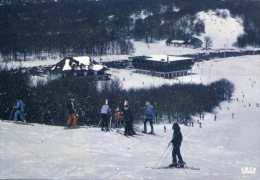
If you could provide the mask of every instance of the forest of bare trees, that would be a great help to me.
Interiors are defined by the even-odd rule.
[[[164,85],[160,87],[147,89],[141,89],[123,90],[119,80],[115,80],[103,82],[100,88],[97,88],[97,81],[92,81],[85,77],[79,78],[75,77],[71,78],[53,80],[46,84],[39,83],[38,86],[30,87],[28,83],[28,75],[21,72],[16,72],[2,71],[0,74],[0,100],[1,104],[0,109],[0,119],[8,119],[17,98],[21,98],[26,103],[26,121],[31,122],[55,125],[64,125],[67,113],[66,110],[66,103],[71,97],[75,98],[75,107],[79,115],[79,124],[97,125],[100,119],[100,109],[106,99],[108,99],[113,112],[117,106],[122,107],[125,100],[128,100],[134,115],[136,123],[142,121],[145,102],[148,101],[153,105],[156,113],[157,122],[162,122],[166,116],[168,121],[177,121],[181,123],[186,123],[190,120],[192,116],[204,112],[212,112],[222,101],[231,100],[234,89],[234,85],[225,78],[207,85],[197,84],[186,84]]]
[[[52,54],[57,53],[63,55],[72,52],[77,55],[129,54],[134,50],[132,45],[130,39],[142,40],[148,42],[155,40],[171,38],[181,39],[185,39],[198,34],[204,31],[204,23],[199,21],[195,23],[193,21],[197,12],[210,9],[229,9],[232,15],[242,17],[244,24],[245,34],[238,38],[237,46],[243,47],[247,45],[252,45],[256,46],[260,44],[260,37],[259,33],[260,23],[259,13],[260,1],[214,0],[209,1],[201,0],[151,0],[132,0],[104,0],[98,1],[72,0],[39,0],[35,1],[31,0],[2,0],[0,8],[0,52],[3,56],[5,60],[18,60],[32,54],[36,54],[47,53]]]

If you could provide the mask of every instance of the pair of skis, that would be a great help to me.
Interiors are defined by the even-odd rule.
[[[17,124],[25,125],[29,125],[34,126],[34,125],[25,121],[21,121],[7,120],[2,120],[0,121],[7,122]]]
[[[196,170],[200,170],[200,168],[191,167],[191,166],[184,165],[183,167],[174,167],[168,166],[154,167],[148,167],[148,166],[145,168],[154,169],[183,169]]]

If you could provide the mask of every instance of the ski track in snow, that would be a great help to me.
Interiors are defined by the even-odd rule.
[[[145,135],[139,135],[127,138],[115,131],[101,132],[99,128],[84,128],[64,130],[64,128],[36,124],[32,126],[21,125],[0,121],[0,178],[38,178],[71,179],[75,178],[92,179],[213,179],[260,179],[260,142],[260,108],[256,108],[256,103],[260,103],[260,56],[241,56],[202,62],[192,68],[195,74],[191,81],[197,83],[202,83],[206,84],[222,78],[230,80],[235,86],[235,91],[231,102],[224,102],[214,110],[218,118],[214,122],[214,114],[206,113],[200,129],[196,122],[199,117],[194,117],[194,127],[181,125],[184,140],[181,149],[184,160],[190,167],[201,168],[197,171],[186,169],[163,169],[157,170],[146,168],[154,166],[164,151],[172,136],[171,124],[166,124],[167,132],[163,132],[163,124],[155,125],[155,131],[159,136]],[[251,167],[256,168],[255,174],[242,174],[241,167]],[[169,154],[165,161],[157,164],[163,166],[171,163],[171,153],[168,149]],[[144,81],[145,75],[138,76]],[[143,129],[142,125],[136,125],[139,129]],[[234,111],[234,119],[231,118]]]

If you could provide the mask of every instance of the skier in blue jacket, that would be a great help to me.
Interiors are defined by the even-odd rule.
[[[16,110],[14,116],[14,121],[22,120],[23,122],[24,118],[24,115],[25,105],[23,101],[19,98],[18,98],[16,102],[16,105],[14,107]]]
[[[153,107],[147,100],[146,105],[145,112],[144,114],[145,118],[144,125],[144,129],[143,133],[147,133],[147,129],[146,125],[149,120],[149,122],[151,127],[151,131],[150,134],[153,134],[154,133],[153,122],[154,114]]]

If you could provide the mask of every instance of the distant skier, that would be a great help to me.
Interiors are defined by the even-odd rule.
[[[19,98],[17,98],[16,103],[16,105],[12,108],[16,109],[14,116],[14,121],[18,121],[19,120],[24,121],[24,117],[25,105],[23,101]]]
[[[153,122],[154,114],[153,107],[147,100],[146,105],[144,116],[145,116],[144,127],[143,133],[147,133],[147,127],[146,125],[149,120],[149,122],[151,127],[151,131],[150,134],[154,134]]]
[[[124,103],[123,118],[123,119],[125,123],[125,130],[124,135],[126,136],[131,135],[129,136],[134,135],[136,134],[133,127],[133,123],[134,119],[131,109],[130,109],[128,101],[125,101]]]
[[[180,150],[181,144],[183,139],[182,134],[180,130],[180,128],[178,124],[176,123],[174,123],[172,128],[174,132],[173,131],[173,136],[171,141],[170,141],[168,145],[172,144],[173,145],[172,154],[172,164],[169,165],[169,167],[182,167],[186,164],[185,163],[182,158]],[[178,159],[178,164],[177,161],[177,157]]]
[[[75,109],[74,104],[74,100],[75,100],[74,98],[70,98],[69,103],[68,101],[66,105],[67,107],[68,112],[67,123],[67,127],[72,127],[70,126],[75,127],[77,126],[77,116],[78,116]],[[73,120],[73,124],[71,124],[71,120]]]
[[[217,118],[216,114],[215,113],[214,119],[216,122]]]
[[[108,104],[108,100],[106,100],[104,105],[102,106],[101,111],[101,119],[102,117],[101,124],[101,131],[109,131],[109,127],[108,126],[109,122],[107,121],[109,121],[109,117],[111,113],[111,110]]]

